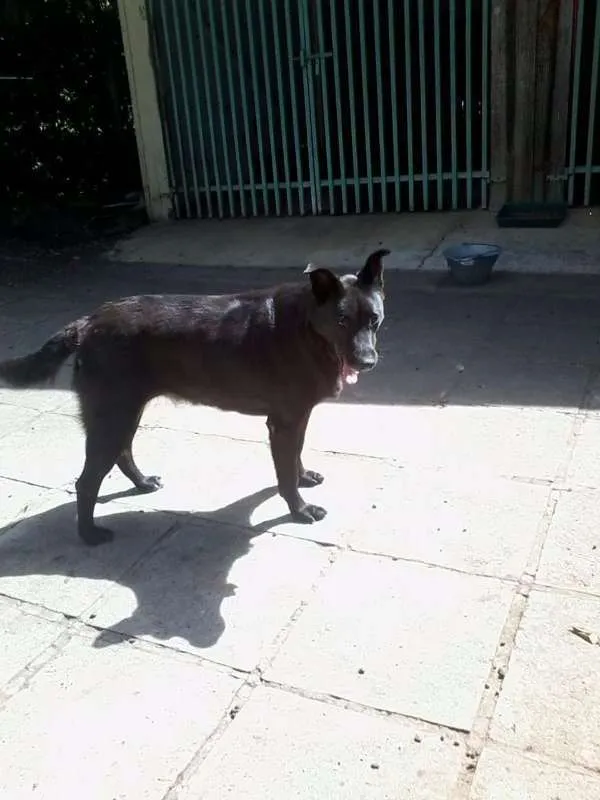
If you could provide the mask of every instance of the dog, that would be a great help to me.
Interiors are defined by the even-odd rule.
[[[11,388],[25,388],[50,382],[70,355],[74,354],[73,385],[78,396],[82,423],[86,434],[85,464],[76,483],[78,534],[89,546],[111,541],[113,532],[94,523],[94,511],[101,483],[114,464],[142,492],[154,491],[163,486],[160,477],[143,475],[132,457],[132,443],[146,403],[161,395],[244,414],[266,416],[270,445],[279,491],[295,521],[309,524],[324,518],[326,509],[303,501],[298,488],[316,486],[325,479],[319,473],[304,468],[301,456],[307,425],[314,406],[326,399],[339,397],[345,384],[355,384],[360,373],[373,369],[378,360],[375,338],[384,318],[383,258],[389,250],[373,251],[359,272],[338,277],[328,269],[309,264],[305,271],[310,280],[236,294],[220,295],[139,295],[105,303],[94,312],[65,326],[36,352],[0,363],[0,379]]]

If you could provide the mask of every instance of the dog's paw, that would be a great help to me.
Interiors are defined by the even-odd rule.
[[[303,488],[311,488],[322,484],[324,480],[324,476],[317,472],[310,470],[304,470],[304,472],[300,475],[299,480],[299,486]]]
[[[114,533],[109,529],[98,525],[94,525],[88,528],[79,529],[79,535],[83,542],[91,546],[96,546],[110,542],[114,539]]]
[[[325,517],[327,513],[326,509],[316,505],[310,504],[306,504],[292,513],[294,521],[305,524],[311,524],[316,521],[320,521]]]
[[[135,486],[140,492],[149,493],[154,492],[158,490],[163,487],[162,479],[158,476],[145,476],[142,481],[141,481]]]

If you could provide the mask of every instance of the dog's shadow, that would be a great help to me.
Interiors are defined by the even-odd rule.
[[[161,640],[181,637],[193,647],[209,648],[219,640],[225,629],[222,607],[223,600],[236,594],[237,587],[230,582],[230,572],[236,561],[249,553],[254,539],[290,517],[284,516],[251,527],[251,517],[256,508],[276,494],[276,488],[270,487],[251,494],[213,512],[197,514],[173,511],[150,511],[128,510],[124,505],[116,513],[102,516],[100,523],[114,529],[114,542],[94,548],[86,547],[77,537],[75,523],[75,502],[69,502],[31,516],[0,530],[0,593],[26,600],[83,620],[99,630],[93,646],[102,647],[119,640],[114,631],[133,637],[148,636]],[[119,492],[99,499],[104,503],[134,492]],[[117,585],[129,589],[134,595],[133,600],[114,590]]]

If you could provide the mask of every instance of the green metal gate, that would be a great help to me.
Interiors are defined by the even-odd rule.
[[[575,15],[575,36],[573,56],[570,113],[570,127],[567,170],[568,185],[568,202],[570,206],[600,204],[600,114],[596,113],[599,99],[600,57],[600,8],[597,0],[576,0],[574,9]]]
[[[488,193],[490,0],[238,0],[148,0],[175,208],[178,217],[220,217],[353,213],[486,207]]]

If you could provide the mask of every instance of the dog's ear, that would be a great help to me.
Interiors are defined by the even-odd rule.
[[[364,288],[372,288],[383,289],[383,266],[382,259],[391,253],[386,249],[382,249],[376,251],[369,255],[364,266],[357,276],[358,285]]]
[[[323,303],[330,299],[339,297],[342,294],[343,288],[342,284],[338,277],[329,270],[310,263],[309,263],[304,272],[309,275],[312,287],[313,293],[319,303]]]

